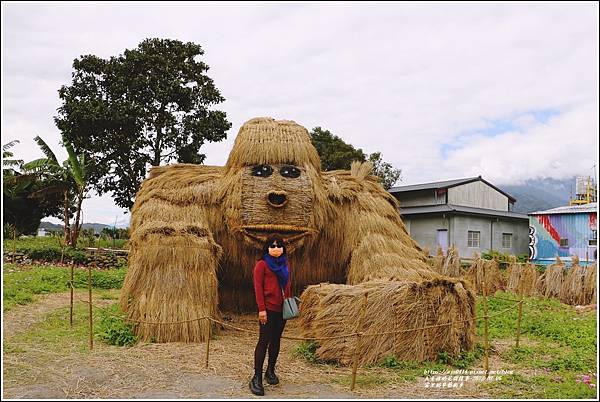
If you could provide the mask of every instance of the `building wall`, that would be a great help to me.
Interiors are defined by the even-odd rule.
[[[453,187],[448,189],[448,203],[450,204],[474,207],[506,211],[508,210],[508,197],[486,184],[480,181],[477,181]]]
[[[500,219],[473,216],[453,215],[446,219],[439,216],[432,216],[407,219],[403,218],[409,229],[410,236],[421,246],[428,248],[431,255],[435,254],[438,246],[437,241],[437,230],[442,229],[448,230],[449,244],[453,244],[458,248],[459,254],[462,258],[471,258],[474,252],[480,253],[487,252],[491,248],[500,252],[515,255],[528,254],[529,230],[527,221],[504,220]],[[476,248],[468,246],[468,231],[480,231],[480,246]],[[510,250],[502,247],[502,233],[512,233],[512,244]]]
[[[435,217],[423,217],[408,219],[403,217],[403,219],[412,238],[423,248],[429,249],[430,255],[435,255],[437,248],[437,233],[438,229],[449,229],[448,220],[438,216]]]
[[[392,193],[398,199],[400,203],[400,207],[415,207],[428,205],[432,205],[445,204],[445,195],[443,194],[436,197],[436,189],[429,189],[431,190],[417,191],[408,193]]]
[[[564,259],[569,260],[572,255],[577,255],[581,261],[586,261],[586,251],[587,253],[587,261],[593,261],[597,259],[596,251],[598,246],[590,246],[588,241],[594,237],[593,233],[597,230],[596,214],[592,213],[570,213],[562,214],[531,215],[529,218],[530,241],[529,248],[530,257],[535,263],[554,262],[557,255]],[[568,243],[567,247],[560,247],[560,239],[567,239]]]

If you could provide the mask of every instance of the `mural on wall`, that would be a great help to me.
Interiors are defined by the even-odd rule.
[[[581,260],[586,260],[586,253],[589,260],[595,259],[596,253],[596,245],[589,245],[589,240],[595,238],[596,224],[596,214],[547,214],[545,215],[536,215],[530,216],[529,246],[530,252],[530,259],[535,260],[539,260],[554,259],[556,256],[568,258],[576,254]]]

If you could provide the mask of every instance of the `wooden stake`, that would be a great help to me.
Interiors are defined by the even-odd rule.
[[[358,360],[360,353],[360,344],[362,333],[358,331],[360,331],[362,327],[366,311],[366,307],[368,298],[368,292],[365,291],[362,305],[360,311],[359,319],[356,328],[357,336],[356,340],[356,344],[353,358],[352,375],[351,387],[351,391],[353,391],[355,387],[357,369],[358,367]]]
[[[517,326],[516,337],[516,346],[518,349],[519,345],[521,328],[522,314],[523,296],[522,285],[522,281],[521,283],[520,281],[518,295],[519,293],[518,314]]]
[[[73,325],[73,310],[74,292],[74,288],[73,290],[74,284],[74,264],[75,263],[71,262],[70,269],[70,324],[71,328]]]
[[[488,316],[487,295],[487,291],[485,282],[482,282],[483,292],[484,321],[484,362],[485,378],[488,379],[489,365],[489,349],[488,328],[489,323],[488,320]]]
[[[93,349],[93,326],[92,305],[92,285],[91,276],[92,278],[91,271],[91,264],[89,264],[88,267],[88,281],[89,303],[89,350],[92,351]]]
[[[205,362],[205,368],[208,368],[209,361],[210,345],[211,332],[212,322],[210,319],[206,318],[205,319],[208,323],[206,331],[206,341]],[[214,289],[213,285],[211,282],[210,291],[210,295],[211,303],[213,299],[214,295],[213,296]],[[212,306],[212,304],[208,304],[210,305],[208,306]]]
[[[12,262],[14,263],[16,260],[16,232],[17,234],[16,224],[13,228],[13,251]]]
[[[205,368],[208,368],[209,360],[210,343],[211,331],[212,322],[210,320],[206,319],[208,323],[206,331],[206,353]]]

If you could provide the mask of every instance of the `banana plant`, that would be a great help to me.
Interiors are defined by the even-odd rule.
[[[86,179],[86,167],[84,154],[77,156],[70,142],[63,137],[63,143],[68,153],[68,159],[60,164],[53,151],[41,137],[37,136],[34,139],[44,154],[46,158],[40,158],[27,163],[23,165],[23,169],[26,174],[32,174],[47,179],[53,184],[32,194],[31,197],[38,197],[42,198],[50,194],[58,192],[62,192],[63,196],[63,208],[65,243],[74,248],[77,244],[77,240],[80,230],[80,225],[79,221],[81,216],[82,203],[85,196],[87,186]],[[76,218],[72,228],[70,224],[70,211],[73,204],[71,197],[74,193],[74,203],[76,206]]]

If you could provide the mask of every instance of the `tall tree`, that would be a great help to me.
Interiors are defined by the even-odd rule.
[[[352,145],[345,142],[339,137],[333,134],[328,130],[324,130],[320,127],[315,127],[310,133],[312,142],[320,156],[321,162],[321,169],[325,171],[344,169],[350,169],[351,161],[358,161],[365,162],[366,156],[361,149],[355,149]]]
[[[226,112],[210,109],[225,100],[206,73],[210,67],[199,59],[204,53],[200,45],[171,39],[145,39],[133,50],[127,49],[119,56],[102,59],[93,55],[84,55],[75,60],[71,85],[61,87],[58,94],[63,102],[54,121],[63,134],[76,148],[84,151],[87,159],[97,162],[88,170],[89,180],[99,194],[111,192],[117,205],[131,209],[136,193],[149,167],[176,160],[182,163],[202,163],[206,156],[199,151],[204,142],[222,141],[231,125],[226,118]]]
[[[391,164],[383,161],[381,152],[375,152],[370,154],[368,159],[373,165],[373,171],[374,175],[378,176],[383,187],[388,190],[399,180],[401,180],[401,169],[394,168]]]
[[[367,156],[361,149],[357,149],[336,135],[332,134],[329,130],[325,130],[320,127],[315,127],[310,133],[312,143],[316,148],[321,160],[321,166],[322,170],[327,171],[341,169],[350,169],[352,161],[359,161],[364,162],[368,160],[373,164],[373,174],[379,177],[381,184],[386,190],[392,187],[401,177],[401,170],[395,168],[390,164],[382,160],[381,152],[375,152]]]

